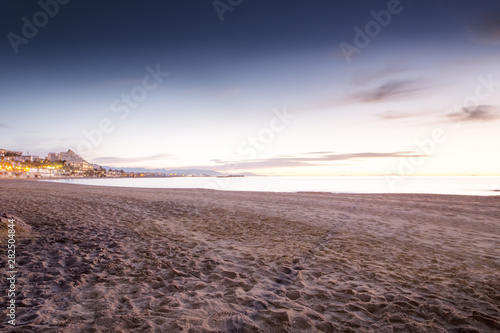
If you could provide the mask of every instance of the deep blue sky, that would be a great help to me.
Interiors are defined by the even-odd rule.
[[[111,119],[115,128],[89,150],[80,151],[85,158],[103,164],[155,167],[204,166],[221,170],[231,161],[238,162],[242,169],[273,173],[308,174],[371,173],[392,172],[398,165],[398,153],[420,154],[414,140],[424,140],[441,121],[448,106],[462,101],[478,85],[478,76],[499,75],[500,25],[500,5],[499,1],[403,0],[400,5],[402,9],[349,64],[338,47],[341,42],[353,44],[355,26],[363,28],[373,19],[369,11],[387,10],[389,1],[243,1],[220,20],[212,1],[192,0],[160,1],[121,1],[73,0],[59,8],[59,12],[15,53],[7,35],[12,32],[20,35],[24,16],[30,21],[41,8],[37,1],[18,1],[0,0],[0,86],[2,97],[0,112],[0,146],[44,155],[49,151],[75,149],[86,138],[83,132],[94,130],[103,118]],[[493,168],[459,167],[463,135],[482,142],[483,155],[476,157],[485,162],[489,151],[483,142],[497,138],[483,127],[495,128],[498,95],[496,91],[486,100],[481,100],[473,116],[458,107],[467,125],[466,132],[449,131],[450,140],[432,154],[436,159],[421,167],[420,173],[492,173]],[[113,101],[134,88],[147,73],[146,67],[158,66],[170,75],[124,120],[109,110]],[[285,131],[273,134],[272,141],[253,147],[248,138],[260,134],[274,116],[273,109],[285,107],[296,116]],[[322,162],[302,158],[312,152],[325,152]],[[395,119],[413,121],[407,124],[394,124]]]

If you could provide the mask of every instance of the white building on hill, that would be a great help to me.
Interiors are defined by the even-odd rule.
[[[65,161],[65,165],[67,165],[72,166],[81,170],[84,171],[93,169],[92,165],[85,160],[76,153],[70,149],[66,152],[61,152],[59,155],[59,159]]]
[[[58,153],[49,152],[47,156],[47,160],[51,162],[55,162],[59,160],[60,160],[60,154]]]

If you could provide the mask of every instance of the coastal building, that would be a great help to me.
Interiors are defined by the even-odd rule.
[[[65,165],[71,166],[78,169],[82,171],[93,170],[94,168],[93,166],[76,153],[70,149],[66,152],[61,152],[59,155],[59,159],[63,161],[65,161]]]
[[[47,156],[47,163],[37,155],[29,155],[29,151],[25,156],[22,152],[16,151],[11,151],[4,149],[0,149],[0,175],[2,178],[9,177],[24,178],[22,177],[37,178],[66,176],[82,176],[86,174],[92,174],[86,172],[94,170],[94,166],[70,149],[68,151],[59,153],[49,153]],[[71,167],[66,169],[57,161],[64,160],[64,165]],[[33,163],[42,161],[44,163]]]
[[[33,168],[31,169],[27,172],[27,176],[31,178],[44,178],[59,177],[63,175],[63,171],[59,169],[55,168],[51,167],[53,168]]]
[[[31,162],[39,161],[40,159],[40,157],[35,155],[23,155],[16,159],[16,161],[23,162]]]
[[[8,157],[21,156],[23,154],[22,151],[12,151],[4,149],[0,149],[0,157],[4,157],[4,156]]]
[[[58,153],[49,152],[47,156],[47,160],[51,162],[55,162],[59,160],[60,160],[60,154]]]
[[[85,161],[81,161],[79,162],[65,162],[65,165],[68,165],[73,167],[82,171],[92,170],[94,169],[92,165],[89,163]]]
[[[69,163],[86,161],[76,153],[70,149],[69,148],[67,152],[61,152],[59,155],[59,159],[67,162]]]

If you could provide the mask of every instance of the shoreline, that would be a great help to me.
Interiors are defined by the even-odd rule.
[[[184,331],[203,332],[252,331],[256,332],[409,331],[439,332],[449,330],[492,332],[500,328],[497,290],[500,286],[500,196],[460,196],[417,194],[365,194],[250,192],[182,189],[125,188],[0,179],[0,211],[16,216],[30,226],[36,237],[19,240],[18,266],[17,327],[36,332],[55,330],[62,332],[87,331]],[[7,330],[5,311],[0,312],[0,328]],[[5,302],[7,297],[2,293],[0,301]],[[2,245],[0,255],[6,256]]]

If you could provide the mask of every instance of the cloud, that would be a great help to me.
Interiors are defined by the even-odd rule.
[[[0,123],[0,128],[10,128],[10,126],[5,124]]]
[[[142,163],[150,161],[154,161],[163,159],[168,158],[172,158],[172,155],[168,154],[155,154],[157,155],[153,155],[145,157],[132,157],[128,158],[114,157],[102,157],[94,158],[91,160],[95,163],[102,164],[114,164],[137,163]]]
[[[383,80],[387,80],[391,78],[395,79],[395,76],[406,74],[411,71],[415,71],[415,68],[409,67],[405,63],[404,65],[398,64],[400,65],[392,65],[376,71],[364,71],[361,73],[356,73],[352,75],[351,80],[354,85],[364,85]]]
[[[358,101],[367,103],[380,102],[388,100],[396,99],[407,96],[416,91],[421,89],[414,86],[415,80],[391,80],[372,89],[359,92],[353,94],[352,98]]]
[[[224,167],[241,170],[260,169],[283,167],[319,166],[334,162],[358,161],[379,158],[391,158],[414,157],[419,157],[424,156],[420,152],[412,151],[401,151],[399,152],[380,153],[374,152],[370,152],[343,154],[337,154],[333,152],[311,152],[295,156],[274,157],[274,158],[250,160],[238,161],[224,161],[217,159],[211,160],[219,164],[218,167]]]
[[[500,108],[495,106],[487,105],[477,105],[479,106],[474,106],[462,108],[461,112],[452,113],[448,115],[448,119],[452,121],[467,122],[483,122],[492,121],[496,120],[500,118]]]
[[[424,87],[419,87],[415,84],[417,80],[390,80],[379,85],[374,88],[361,91],[348,92],[343,96],[336,98],[323,100],[310,105],[304,106],[294,110],[297,111],[306,111],[322,109],[339,107],[355,103],[372,103],[396,100],[411,96],[415,92],[424,89]]]
[[[222,167],[231,170],[246,170],[265,169],[285,167],[295,167],[310,166],[315,164],[311,164],[294,160],[295,159],[286,160],[288,159],[264,159],[262,160],[245,161],[235,162],[227,162],[218,166],[218,168]]]
[[[379,113],[374,113],[373,116],[377,118],[378,118],[379,121],[389,121],[405,119],[414,118],[424,117],[428,116],[432,116],[435,112],[431,110],[421,110],[403,111],[399,111],[387,110],[387,111]]]
[[[377,114],[375,114],[376,117],[382,120],[391,120],[408,118],[416,116],[413,114],[405,113],[401,112],[391,111],[385,111],[385,112]]]
[[[307,155],[315,155],[324,154],[328,154],[332,152],[327,152],[321,151],[323,152],[309,152],[304,154]]]
[[[357,159],[384,158],[414,157],[422,156],[419,152],[405,151],[400,152],[381,153],[371,152],[358,153],[344,154],[336,154],[332,152],[320,155],[317,157],[308,158],[310,157],[303,157],[299,159],[302,161],[306,162],[335,161],[348,160]]]
[[[500,44],[500,11],[499,11],[488,14],[490,15],[486,16],[480,21],[472,25],[467,26],[466,29],[467,34],[473,37],[477,41],[482,43],[493,44]]]
[[[346,92],[342,93],[335,97],[317,101],[308,105],[306,105],[293,109],[297,112],[316,110],[340,107],[353,104],[362,103],[368,103],[389,102],[395,100],[399,101],[405,98],[410,98],[415,93],[424,89],[428,89],[430,87],[422,85],[422,80],[412,79],[385,79],[380,83],[371,88],[360,90],[361,83],[354,84],[354,88],[350,88]],[[377,75],[384,76],[385,72],[375,73],[371,80],[380,79],[375,77]]]

